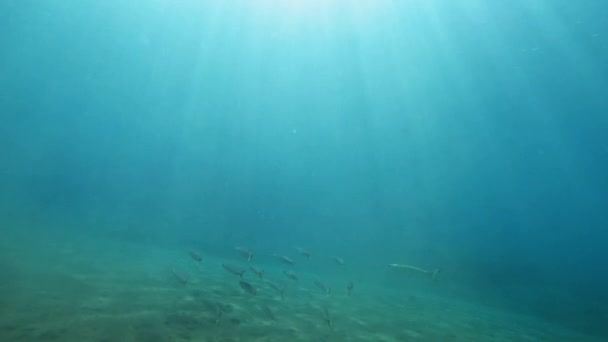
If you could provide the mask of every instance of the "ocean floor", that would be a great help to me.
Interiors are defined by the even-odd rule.
[[[312,274],[300,274],[297,282],[283,275],[283,267],[272,265],[257,265],[267,271],[263,279],[257,278],[243,258],[224,259],[208,255],[201,251],[203,261],[199,263],[189,255],[189,250],[160,248],[141,244],[112,241],[71,241],[59,238],[50,238],[45,241],[7,236],[0,244],[0,270],[3,274],[0,286],[0,341],[283,341],[599,341],[533,317],[502,312],[495,309],[423,292],[386,290],[357,283],[351,295],[346,292],[347,281],[329,280],[333,290],[329,296],[313,281],[318,278]],[[228,264],[248,270],[242,279],[255,287],[255,295],[245,290],[239,283],[240,277],[225,270],[221,264]]]

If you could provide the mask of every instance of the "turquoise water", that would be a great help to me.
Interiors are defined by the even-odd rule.
[[[0,1],[0,265],[0,340],[133,341],[473,341],[590,341],[607,339],[608,224],[608,116],[608,29],[603,13],[608,13],[606,0],[466,1],[341,1],[57,0],[18,1]],[[223,269],[222,263],[246,270],[242,278]],[[253,251],[249,262],[235,247]],[[262,280],[249,267],[266,271]],[[280,255],[290,258],[296,264],[281,262]]]

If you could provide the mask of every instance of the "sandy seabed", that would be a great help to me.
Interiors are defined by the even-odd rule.
[[[222,269],[223,262],[248,269],[247,262],[238,258],[226,259],[205,255],[202,264],[193,260],[186,249],[167,249],[139,244],[107,241],[68,241],[64,239],[31,240],[18,238],[1,241],[0,270],[3,274],[0,286],[0,341],[309,341],[582,341],[600,341],[534,317],[504,312],[477,304],[426,293],[395,293],[357,283],[351,296],[346,291],[347,279],[336,278],[326,283],[334,289],[329,296],[314,284],[315,275],[301,274],[298,282],[285,277],[280,266],[259,265],[267,271],[265,279],[258,279],[249,269],[243,278],[258,291],[255,296],[245,291],[239,284],[239,277]],[[275,289],[285,286],[284,297]]]

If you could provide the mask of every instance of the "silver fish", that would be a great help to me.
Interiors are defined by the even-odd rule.
[[[188,283],[188,277],[182,273],[177,271],[174,269],[172,269],[171,272],[173,276],[179,283],[183,285],[187,285]]]
[[[222,264],[222,267],[227,271],[230,273],[237,275],[242,279],[245,272],[245,270],[235,266],[228,264]]]
[[[331,288],[330,288],[324,284],[324,283],[319,280],[315,280],[314,283],[316,286],[325,292],[325,293],[328,297],[331,293]]]
[[[244,281],[240,281],[239,284],[245,291],[253,295],[254,296],[256,296],[257,292],[256,288],[252,285],[249,283]]]
[[[331,331],[333,331],[333,320],[329,312],[329,308],[325,307],[323,309],[323,317],[325,322],[330,330]]]
[[[311,256],[310,252],[302,248],[298,247],[296,249],[298,253],[305,257],[309,259],[311,258]]]
[[[436,280],[439,273],[439,269],[432,270],[428,270],[422,269],[421,268],[409,265],[401,264],[389,264],[389,267],[406,271],[420,274],[424,274],[430,276],[432,280]]]
[[[262,270],[252,265],[250,265],[250,269],[257,275],[259,279],[263,279],[264,274],[264,270]]]
[[[294,261],[290,258],[286,256],[277,256],[279,255],[275,256],[282,262],[289,265],[295,265],[295,261]]]
[[[338,265],[343,266],[345,263],[344,259],[336,256],[332,256],[334,257],[331,257]]]
[[[248,262],[251,261],[254,256],[254,254],[252,250],[243,248],[241,247],[235,247],[235,250],[242,256],[247,259]]]
[[[190,251],[189,254],[191,258],[197,262],[201,263],[203,259],[202,256],[202,255],[195,251]]]
[[[284,271],[284,274],[289,278],[295,281],[299,280],[298,279],[298,277],[294,272],[290,271]]]

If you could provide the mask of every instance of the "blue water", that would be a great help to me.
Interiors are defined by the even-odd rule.
[[[605,290],[608,279],[608,45],[607,2],[603,0],[328,1],[72,0],[4,0],[0,4],[0,235],[4,247],[22,243],[14,234],[24,234],[31,245],[44,246],[49,235],[74,236],[92,242],[113,240],[159,248],[194,249],[218,258],[236,258],[233,246],[246,246],[261,255],[294,254],[295,247],[345,259],[360,282],[397,291],[413,281],[386,271],[387,263],[401,263],[442,272],[431,293],[536,317],[590,336],[608,337],[608,296]],[[20,258],[0,253],[0,267],[25,277],[33,271]],[[328,260],[306,270],[322,276],[333,273],[333,263]],[[13,287],[0,292],[6,299],[16,291]],[[36,266],[49,269],[42,258]]]

